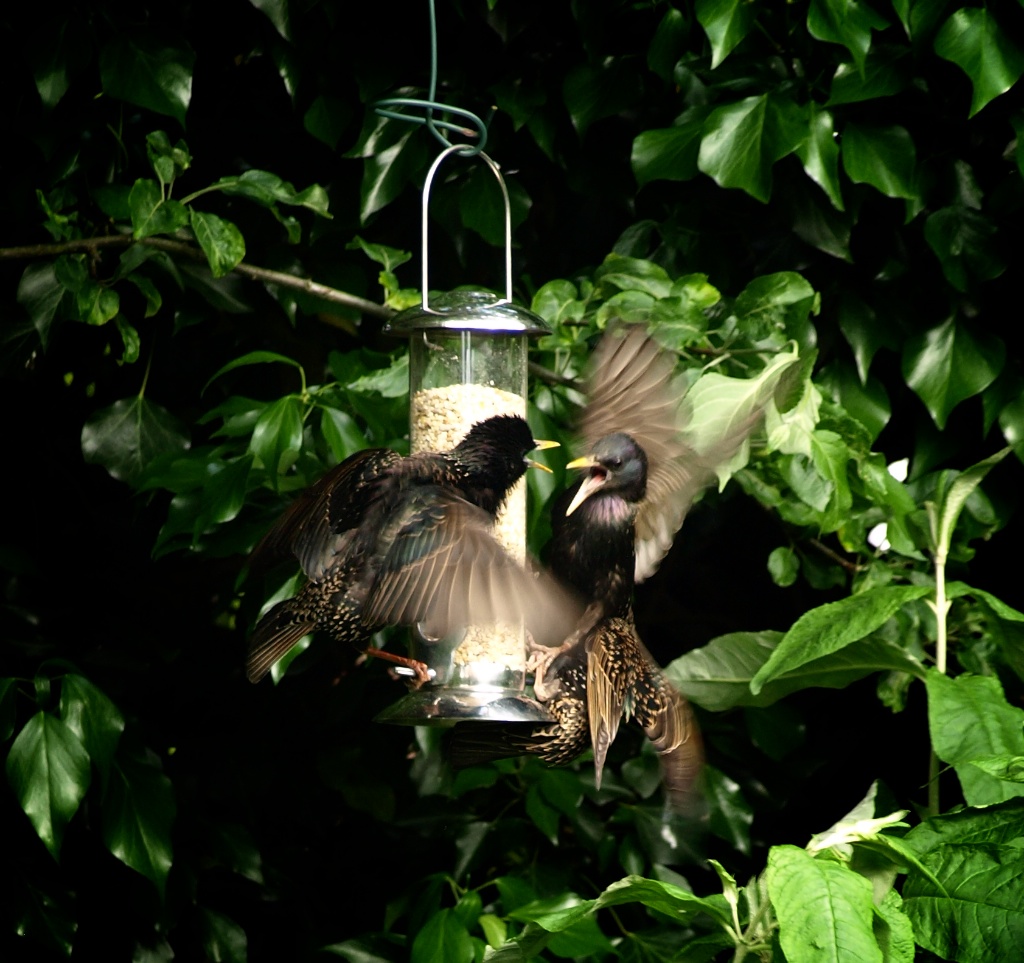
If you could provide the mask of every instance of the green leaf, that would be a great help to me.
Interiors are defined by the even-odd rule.
[[[91,770],[89,755],[79,738],[66,723],[41,710],[31,717],[11,745],[6,764],[6,775],[15,795],[43,843],[54,858],[58,859],[66,826],[77,810],[90,784]]]
[[[750,830],[753,819],[753,812],[738,783],[713,767],[705,765],[702,772],[703,791],[709,810],[708,827],[713,834],[726,841],[734,849],[746,855],[750,855]]]
[[[273,207],[279,203],[308,208],[323,216],[330,217],[328,209],[329,201],[326,192],[318,185],[313,185],[300,192],[290,183],[273,173],[250,168],[238,177],[225,177],[216,182],[212,187],[221,189],[225,194],[241,196],[267,207]]]
[[[903,841],[922,857],[938,848],[956,845],[989,843],[998,844],[1011,844],[1024,838],[1024,798],[1016,797],[1006,802],[979,809],[972,808],[928,818],[910,830]]]
[[[996,97],[1009,90],[1019,79],[1024,71],[1024,52],[998,24],[987,8],[965,7],[955,11],[943,25],[935,39],[934,48],[938,55],[957,64],[970,78],[973,86],[973,95],[969,116],[973,116]]]
[[[416,935],[411,951],[411,963],[472,963],[474,956],[473,944],[466,928],[451,909],[442,909],[431,917]]]
[[[100,53],[99,64],[103,91],[110,96],[175,118],[184,127],[192,91],[192,72],[196,56],[186,41],[169,39],[167,31],[139,30],[130,35],[120,34],[106,44]]]
[[[870,7],[855,0],[811,0],[807,18],[807,27],[810,34],[818,40],[840,44],[848,49],[859,71],[863,72],[866,58],[871,45],[871,30],[887,27],[887,22]]]
[[[884,963],[913,963],[916,950],[912,923],[904,911],[902,896],[890,887],[880,902],[876,902],[874,907],[875,917],[873,924],[875,938],[882,952]]]
[[[190,442],[183,425],[169,411],[141,396],[121,400],[94,413],[83,426],[81,438],[82,452],[86,462],[101,465],[116,479],[134,484],[148,464],[159,455],[185,451],[189,446]]]
[[[312,136],[333,150],[337,149],[339,141],[353,119],[354,113],[352,105],[340,98],[321,94],[315,97],[303,116],[303,128]]]
[[[578,134],[581,138],[593,123],[603,118],[614,116],[631,107],[640,92],[640,81],[629,57],[610,57],[595,64],[583,63],[570,68],[563,83],[562,91],[563,101]]]
[[[960,203],[934,212],[925,221],[924,237],[939,260],[947,280],[959,291],[966,292],[972,277],[982,281],[990,280],[1001,275],[1007,266],[996,237],[996,226],[990,218]]]
[[[320,406],[321,414],[321,431],[335,458],[340,462],[354,453],[368,446],[368,441],[352,417],[346,412],[336,408],[327,406]]]
[[[76,735],[101,773],[105,781],[124,726],[123,716],[115,704],[99,689],[82,676],[68,673],[61,680],[60,711],[61,718]]]
[[[781,587],[787,587],[795,583],[799,573],[799,560],[792,548],[785,546],[779,546],[770,553],[767,563],[767,567],[773,581]]]
[[[171,829],[174,821],[176,808],[171,781],[155,766],[132,759],[114,762],[109,785],[103,801],[103,815],[102,832],[104,843],[114,856],[153,882],[162,897],[172,861]]]
[[[302,447],[304,406],[300,398],[293,396],[285,396],[270,404],[260,415],[254,427],[249,448],[270,476],[274,478],[288,470],[297,458]]]
[[[841,140],[841,152],[844,169],[852,181],[870,185],[889,197],[911,199],[917,198],[919,191],[916,178],[916,149],[910,134],[904,127],[896,125],[881,127],[863,125],[851,122],[844,127]]]
[[[903,348],[902,371],[907,383],[926,405],[937,427],[942,430],[950,413],[959,403],[983,391],[999,375],[1005,360],[1005,346],[1000,338],[984,333],[975,336],[951,318],[935,328],[907,340]]]
[[[631,154],[631,165],[638,187],[656,180],[683,181],[691,179],[699,173],[698,156],[706,111],[702,108],[687,110],[674,127],[643,131],[634,138]]]
[[[507,926],[502,918],[491,914],[484,914],[479,918],[478,922],[490,947],[496,949],[502,946],[507,941]]]
[[[391,144],[380,143],[380,149],[366,155],[362,179],[360,216],[363,223],[374,213],[391,203],[402,191],[423,159],[424,153],[418,140],[410,141],[413,131],[404,125],[391,123],[390,130],[402,134]],[[364,149],[377,142],[377,138],[371,137]]]
[[[219,217],[190,208],[190,224],[197,239],[206,256],[212,273],[215,278],[223,277],[237,266],[245,256],[245,243],[242,234],[234,224]]]
[[[17,679],[9,678],[0,678],[0,743],[6,742],[13,732],[16,721],[16,703],[18,691]]]
[[[647,54],[647,66],[667,84],[672,82],[674,69],[685,49],[688,27],[686,20],[680,10],[669,5],[660,21],[649,46]]]
[[[218,463],[210,463],[204,487],[202,510],[196,522],[195,530],[197,535],[216,525],[228,522],[235,518],[244,506],[253,459],[252,455],[244,455]]]
[[[959,581],[947,582],[946,591],[947,599],[954,599],[966,595],[973,596],[987,605],[999,618],[1013,622],[1024,622],[1024,613],[1010,606],[997,597],[983,590],[978,589]]]
[[[797,150],[807,135],[805,113],[790,100],[768,95],[759,95],[716,108],[706,119],[698,159],[699,169],[713,178],[719,186],[740,188],[765,204],[770,199],[772,184],[771,166],[778,160]]]
[[[115,319],[116,327],[122,338],[123,352],[119,363],[133,363],[138,360],[140,349],[140,337],[136,328],[126,321],[123,316],[117,315]]]
[[[47,344],[49,332],[65,290],[64,285],[58,280],[55,264],[42,262],[28,265],[23,272],[18,284],[16,299],[26,310],[44,348]]]
[[[937,515],[937,528],[934,539],[936,552],[945,557],[951,543],[953,530],[967,500],[992,468],[999,464],[1013,449],[1007,447],[958,474],[943,493]]]
[[[1005,754],[1000,754],[972,759],[970,764],[980,769],[984,772],[1000,780],[1017,783],[1024,783],[1024,755]]]
[[[1024,787],[1003,781],[970,764],[974,760],[999,755],[1024,755],[1024,710],[1008,704],[997,677],[964,674],[954,679],[931,669],[926,678],[929,713],[929,725],[933,749],[940,759],[956,768],[966,801],[973,806],[987,805],[1024,795]]]
[[[772,847],[769,852],[766,881],[779,926],[780,943],[789,963],[861,961],[865,963],[882,963],[882,954],[873,936],[872,887],[867,880],[844,865],[828,859],[815,859],[804,850],[787,845]]]
[[[135,182],[129,195],[128,201],[134,238],[141,239],[157,234],[171,234],[188,223],[189,217],[188,209],[178,201],[171,199],[164,199],[159,185],[154,180],[140,179]]]
[[[911,871],[903,888],[904,910],[913,923],[917,943],[942,958],[969,963],[1016,963],[1024,937],[1024,851],[1017,845],[964,844],[937,847],[924,856],[923,863],[947,890],[945,895],[922,873]]]
[[[199,910],[201,937],[206,959],[218,963],[247,963],[247,937],[245,931],[237,922],[222,914],[202,906]]]
[[[117,292],[101,284],[94,282],[90,279],[84,282],[79,288],[76,294],[76,305],[79,318],[85,323],[98,326],[105,324],[117,316],[120,308],[120,299]]]
[[[632,291],[641,292],[653,298],[664,298],[670,294],[672,287],[672,280],[663,267],[648,260],[609,254],[596,271],[594,277],[601,287],[625,292]]]
[[[876,637],[854,642],[837,652],[812,660],[765,683],[755,695],[751,690],[751,681],[764,666],[775,650],[783,634],[764,630],[758,633],[732,633],[719,637],[673,661],[665,670],[668,677],[687,698],[708,710],[719,711],[737,706],[768,706],[790,693],[808,687],[841,688],[875,671],[902,671],[924,677],[924,667],[901,648]]]
[[[934,590],[928,586],[883,586],[865,591],[842,600],[817,607],[803,614],[783,637],[767,661],[750,681],[751,692],[757,696],[765,684],[816,659],[838,651],[853,642],[862,639],[880,627],[907,603],[925,596]]]
[[[146,136],[147,155],[161,185],[170,185],[191,166],[192,159],[184,142],[180,140],[173,146],[165,131],[155,131]]]
[[[833,76],[827,106],[831,106],[875,100],[900,93],[909,85],[909,72],[904,65],[907,58],[904,48],[900,48],[896,57],[887,52],[880,54],[873,51],[869,53],[861,69],[851,63],[840,63]]]
[[[823,189],[835,209],[841,211],[845,210],[838,174],[839,147],[836,142],[832,114],[811,101],[806,108],[808,114],[807,121],[808,135],[797,148],[797,154],[808,176]]]
[[[750,31],[755,22],[755,6],[745,0],[697,0],[694,11],[712,46],[712,57],[711,68],[715,69],[744,38]]]
[[[409,357],[407,353],[402,353],[393,359],[389,366],[371,372],[358,378],[345,386],[350,390],[362,394],[378,394],[386,398],[402,398],[408,393]]]

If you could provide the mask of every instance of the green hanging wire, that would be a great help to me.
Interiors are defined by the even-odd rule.
[[[373,105],[375,112],[380,116],[424,125],[439,142],[447,148],[456,146],[443,134],[442,130],[452,131],[477,140],[474,144],[461,145],[460,156],[473,156],[483,151],[487,143],[488,123],[494,111],[493,106],[486,122],[477,115],[467,110],[435,101],[437,78],[437,32],[434,0],[428,0],[430,27],[431,63],[428,99],[404,98],[400,97],[378,100]],[[473,127],[436,118],[435,112],[462,118]],[[424,110],[423,117],[392,108],[408,108]]]

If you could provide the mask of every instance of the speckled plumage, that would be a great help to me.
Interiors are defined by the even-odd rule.
[[[256,625],[249,643],[246,674],[255,683],[305,634],[319,630],[363,648],[374,631],[385,625],[426,623],[431,634],[443,635],[455,627],[479,621],[515,620],[528,610],[534,618],[560,623],[560,596],[513,561],[491,536],[491,524],[507,493],[531,463],[525,456],[538,445],[522,417],[497,415],[473,426],[465,438],[449,452],[423,452],[403,457],[388,449],[366,449],[345,460],[299,497],[254,550],[249,566],[257,569],[282,556],[293,555],[309,579],[296,596],[276,604]]]

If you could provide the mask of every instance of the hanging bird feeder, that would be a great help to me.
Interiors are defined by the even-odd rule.
[[[477,152],[496,176],[505,200],[505,297],[482,291],[457,291],[428,299],[428,208],[430,187],[438,167],[451,154],[465,150],[460,144],[445,149],[432,164],[424,184],[422,204],[422,303],[395,316],[384,329],[389,334],[409,337],[410,405],[410,451],[447,450],[455,446],[475,423],[500,414],[527,416],[527,338],[549,332],[543,319],[512,302],[511,261],[511,218],[509,196],[499,168],[485,153]],[[547,711],[524,694],[526,678],[526,637],[522,624],[469,625],[457,638],[429,641],[413,630],[413,655],[427,665],[432,680],[377,716],[377,721],[404,724],[449,724],[463,720],[546,721]],[[495,537],[513,557],[524,563],[526,555],[526,477],[515,485],[495,521]]]

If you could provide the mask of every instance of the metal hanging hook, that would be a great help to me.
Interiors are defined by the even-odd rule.
[[[429,170],[424,181],[421,218],[421,242],[422,262],[421,287],[422,307],[424,311],[430,311],[428,303],[428,210],[431,185],[437,170],[443,161],[452,154],[466,154],[465,145],[452,145],[444,150],[436,157]],[[510,197],[499,167],[485,152],[477,151],[470,156],[482,158],[497,178],[503,197],[505,216],[505,297],[497,303],[510,303],[512,298],[511,213]]]

